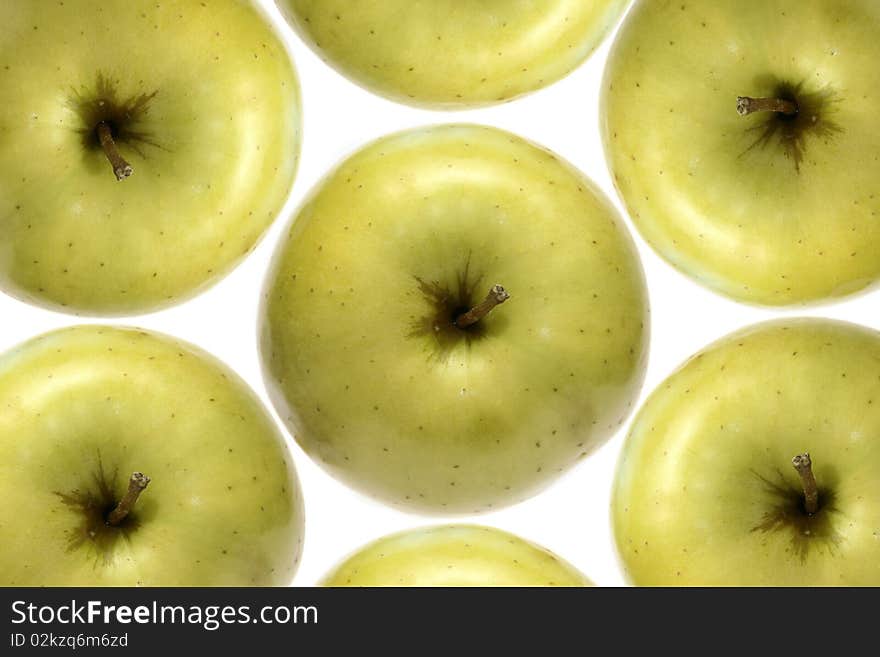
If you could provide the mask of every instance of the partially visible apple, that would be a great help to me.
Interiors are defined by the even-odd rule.
[[[387,536],[368,545],[349,557],[322,580],[321,585],[332,587],[372,587],[395,586],[435,587],[470,586],[573,587],[592,586],[591,581],[571,565],[544,548],[501,530],[473,525],[452,525],[423,528]]]
[[[360,85],[380,95],[407,104],[449,109],[504,102],[553,83],[579,66],[602,41],[623,12],[629,0],[547,0],[527,2],[507,0],[481,0],[475,3],[458,0],[298,0],[275,0],[302,38],[329,64]]]
[[[880,332],[854,325],[817,319],[775,321],[747,328],[720,341],[697,354],[653,393],[635,420],[619,463],[613,498],[613,518],[617,544],[629,577],[638,585],[880,586]]]
[[[82,586],[281,585],[289,583],[297,567],[303,538],[303,509],[297,476],[283,439],[266,410],[242,380],[208,354],[171,338],[134,329],[79,327],[43,335],[0,357],[0,586]]]
[[[546,150],[509,133],[487,127],[460,125],[417,129],[380,139],[346,160],[317,187],[300,211],[278,253],[267,284],[262,319],[262,354],[269,393],[301,446],[335,476],[361,491],[396,506],[423,511],[465,513],[511,504],[537,492],[609,438],[628,416],[642,382],[648,343],[648,305],[643,273],[633,243],[612,205],[582,173]]]
[[[3,0],[0,7],[0,289],[28,302],[71,312],[104,315],[132,314],[155,310],[193,296],[225,275],[251,250],[284,204],[295,174],[300,138],[299,82],[283,43],[252,0],[80,0],[64,2],[45,0]]]
[[[660,254],[683,272],[716,291],[742,301],[777,306],[829,300],[876,285],[880,277],[880,139],[876,118],[880,113],[880,1],[867,0],[689,0],[684,2],[638,1],[630,12],[609,57],[602,98],[602,128],[605,148],[615,182],[640,232]]]

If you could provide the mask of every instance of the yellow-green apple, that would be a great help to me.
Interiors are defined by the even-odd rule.
[[[540,2],[516,0],[482,0],[474,3],[457,0],[297,0],[276,0],[279,7],[302,38],[328,63],[353,81],[376,93],[402,103],[448,109],[503,102],[543,87],[567,75],[590,55],[621,15],[629,0],[544,0]]]
[[[4,0],[0,5],[0,207],[0,289],[28,302],[76,313],[119,315],[151,311],[193,296],[230,271],[253,247],[283,206],[294,177],[299,146],[300,110],[298,80],[282,43],[252,0],[213,0],[209,2],[136,0]]]
[[[636,417],[619,463],[613,497],[613,520],[618,548],[628,575],[638,585],[764,585],[803,586],[880,585],[880,334],[874,330],[830,320],[796,319],[760,324],[732,334],[694,356],[654,392]]]
[[[573,566],[546,549],[509,533],[488,527],[468,525],[449,525],[417,529],[384,537],[364,547],[335,568],[320,582],[325,587],[376,587],[391,586],[446,587],[460,586],[471,587],[500,586],[543,587],[560,586],[571,587],[592,586],[591,582]]]
[[[0,586],[100,586],[279,585],[289,583],[298,564],[303,534],[303,511],[297,476],[282,436],[258,398],[232,371],[199,349],[165,336],[137,330],[95,326],[64,329],[33,339],[0,357]]]
[[[880,136],[875,119],[880,112],[877,66],[880,56],[880,4],[874,0],[694,0],[681,2],[639,1],[628,16],[609,59],[602,94],[602,129],[605,148],[616,185],[641,233],[660,254],[679,269],[710,288],[741,301],[778,306],[828,300],[869,288],[880,278]]]
[[[584,175],[552,153],[511,134],[484,126],[454,125],[417,129],[383,138],[355,153],[319,184],[299,212],[271,268],[262,315],[262,356],[270,395],[302,447],[334,475],[356,488],[393,505],[434,512],[474,512],[508,504],[532,495],[611,436],[629,414],[642,381],[648,344],[647,299],[642,269],[630,237],[611,204]]]

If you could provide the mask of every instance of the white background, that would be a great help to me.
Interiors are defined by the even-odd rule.
[[[338,160],[365,143],[390,132],[429,123],[468,122],[487,124],[510,130],[555,150],[591,176],[619,206],[604,160],[598,130],[598,101],[600,81],[611,38],[577,71],[554,86],[504,106],[464,112],[441,113],[403,107],[370,95],[331,70],[297,39],[268,0],[260,0],[288,42],[300,74],[304,105],[304,143],[298,177],[287,207],[258,248],[235,272],[202,296],[177,308],[120,322],[169,333],[199,345],[229,363],[268,403],[260,371],[256,340],[256,319],[260,292],[267,266],[284,228],[307,192]],[[620,585],[625,581],[615,553],[609,519],[610,493],[615,464],[627,429],[537,497],[508,509],[475,517],[460,518],[422,517],[388,509],[347,489],[322,471],[290,440],[306,501],[306,534],[304,558],[293,584],[310,586],[343,557],[365,543],[390,532],[447,520],[475,522],[502,528],[539,543],[564,557],[601,585]],[[744,325],[783,314],[827,316],[880,327],[879,292],[834,305],[784,313],[740,305],[710,293],[671,269],[636,236],[649,284],[652,307],[652,354],[642,399],[680,363],[704,345]],[[38,334],[59,327],[90,321],[33,308],[0,294],[0,352]]]

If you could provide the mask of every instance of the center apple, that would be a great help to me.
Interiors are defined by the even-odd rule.
[[[279,410],[304,449],[337,476],[362,491],[398,506],[436,512],[472,512],[509,504],[533,494],[607,439],[626,418],[642,381],[648,344],[647,300],[642,271],[633,244],[612,206],[582,174],[553,154],[506,132],[477,126],[444,126],[404,132],[378,141],[348,159],[318,187],[300,211],[278,255],[267,286],[262,329],[262,352],[269,389]]]

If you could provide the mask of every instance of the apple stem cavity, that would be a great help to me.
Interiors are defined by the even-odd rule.
[[[460,329],[465,329],[475,324],[481,320],[498,305],[502,304],[510,298],[509,293],[500,285],[494,285],[487,296],[482,302],[456,318],[453,324]]]
[[[740,116],[747,116],[754,113],[761,112],[773,112],[789,116],[795,116],[799,111],[798,105],[793,101],[777,98],[759,98],[743,97],[741,96],[737,98],[737,111]]]
[[[130,477],[128,490],[123,498],[117,505],[108,515],[105,522],[110,526],[117,526],[129,515],[141,493],[146,489],[151,479],[140,472],[134,472]]]
[[[792,459],[792,463],[800,476],[802,481],[804,492],[804,507],[807,513],[811,515],[815,514],[819,508],[818,500],[819,494],[817,484],[812,469],[811,457],[807,452],[796,456]]]
[[[113,137],[110,125],[106,121],[101,121],[97,126],[96,130],[100,143],[107,158],[113,168],[117,181],[121,181],[132,175],[133,171],[132,167],[122,156],[119,152]]]

